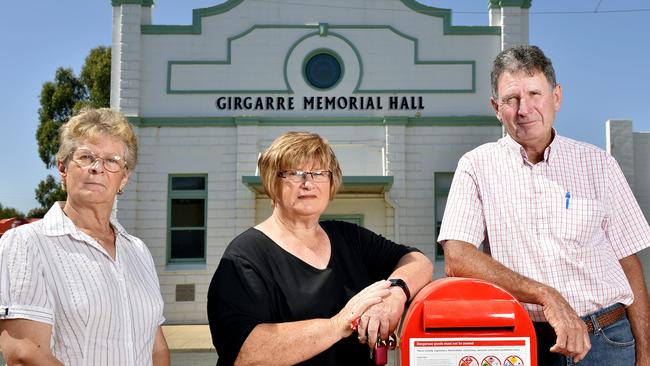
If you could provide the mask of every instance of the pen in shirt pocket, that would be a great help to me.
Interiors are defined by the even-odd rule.
[[[566,209],[569,209],[569,205],[571,196],[570,191],[567,191],[566,194],[565,199],[566,197],[566,205],[565,203]]]

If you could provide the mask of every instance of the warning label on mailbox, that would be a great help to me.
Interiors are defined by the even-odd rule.
[[[530,339],[526,337],[517,337],[515,338],[438,338],[434,339],[426,338],[410,338],[410,365],[419,366],[530,366]]]

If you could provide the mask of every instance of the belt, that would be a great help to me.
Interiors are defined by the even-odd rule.
[[[594,331],[599,329],[594,329],[595,324],[596,322],[600,329],[606,327],[614,323],[622,318],[626,315],[626,311],[624,306],[620,304],[617,304],[606,309],[601,313],[597,315],[589,315],[582,318],[586,325],[589,333],[594,333]],[[594,323],[593,318],[596,318]]]
[[[621,304],[616,304],[606,308],[602,309],[596,312],[581,318],[585,323],[587,327],[588,333],[594,334],[597,331],[614,323],[622,318],[626,315],[625,307]],[[548,322],[533,322],[538,339],[538,343],[540,337],[549,337],[555,340],[555,332]],[[596,323],[598,328],[595,328]]]

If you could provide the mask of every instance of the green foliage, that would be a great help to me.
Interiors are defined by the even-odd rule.
[[[84,86],[79,79],[75,77],[72,69],[58,68],[55,74],[55,80],[44,83],[40,94],[39,123],[36,134],[39,156],[48,169],[56,166],[56,160],[55,155],[58,149],[58,132],[59,128],[63,123],[67,122],[72,115],[74,106],[87,95]]]
[[[6,207],[1,204],[3,203],[0,203],[0,219],[11,218],[15,217],[18,218],[24,218],[24,214],[14,208],[10,207]]]
[[[88,99],[85,105],[93,108],[108,107],[110,103],[111,59],[111,49],[108,47],[101,47],[101,46],[91,50],[85,61],[80,77],[81,81],[85,86],[88,92]]]
[[[48,81],[43,84],[40,96],[39,123],[36,133],[39,156],[48,169],[56,166],[56,153],[59,147],[59,127],[68,121],[76,112],[85,107],[99,108],[104,107],[109,107],[110,95],[111,48],[101,46],[91,50],[84,63],[80,77],[76,77],[72,69],[68,68],[57,68],[53,81]],[[41,204],[40,208],[32,210],[28,213],[28,217],[42,217],[55,201],[66,199],[66,194],[52,176],[48,175],[46,179],[40,182],[35,191],[37,201]]]
[[[67,193],[65,191],[52,175],[48,175],[45,180],[40,182],[35,190],[35,197],[37,201],[41,204],[41,207],[49,209],[55,202],[60,201],[65,201],[67,197]]]
[[[109,106],[110,100],[111,48],[101,46],[91,50],[84,63],[80,78],[76,77],[72,69],[68,68],[60,68],[56,70],[54,81],[48,81],[43,84],[40,96],[39,123],[36,134],[38,144],[39,156],[48,169],[56,165],[55,155],[59,148],[58,133],[59,127],[77,112],[84,107],[100,108]]]
[[[27,215],[27,218],[43,218],[49,209],[44,207],[38,207],[40,208],[35,208],[30,210]]]

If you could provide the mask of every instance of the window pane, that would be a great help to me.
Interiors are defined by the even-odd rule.
[[[306,63],[304,72],[308,82],[313,86],[320,89],[325,89],[333,87],[340,79],[342,75],[342,67],[336,57],[327,53],[319,53],[310,58]]]
[[[438,258],[444,258],[444,252],[443,247],[440,243],[436,242],[435,257]],[[440,235],[439,234],[441,226],[441,222],[438,222],[436,225],[436,236]],[[435,240],[437,241],[437,237],[436,238]]]
[[[204,211],[205,199],[172,199],[171,216],[171,227],[203,227],[205,222],[204,219]]]
[[[205,177],[172,177],[172,190],[205,190]]]
[[[436,191],[442,190],[446,190],[448,191],[451,186],[451,185],[453,178],[453,173],[437,173],[435,176],[435,185]]]
[[[443,220],[442,219],[447,201],[447,196],[437,196],[435,200],[437,201],[435,202],[436,208],[436,217],[437,221]]]
[[[173,230],[171,233],[171,259],[182,259],[205,258],[205,247],[204,243],[205,234],[205,230]]]

